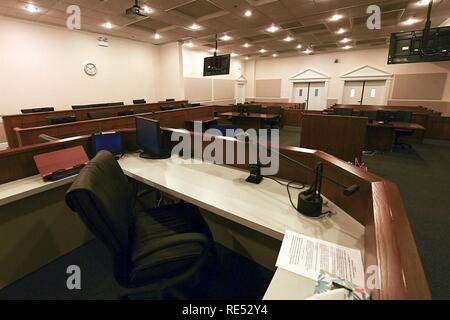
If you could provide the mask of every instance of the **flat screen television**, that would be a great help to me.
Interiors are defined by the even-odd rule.
[[[205,76],[209,76],[222,75],[229,74],[230,70],[230,66],[231,56],[230,54],[226,55],[222,55],[218,56],[206,57],[204,60],[204,71],[203,75]]]
[[[438,28],[431,28],[426,43],[423,43],[424,34],[424,30],[414,31],[395,33],[391,34],[389,55],[388,60],[388,64],[400,64],[409,63],[428,62],[445,61],[450,60],[450,27],[442,27]]]

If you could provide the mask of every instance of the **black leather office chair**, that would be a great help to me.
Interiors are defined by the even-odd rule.
[[[88,112],[87,114],[88,118],[92,120],[96,119],[100,119],[112,117],[114,115],[110,112],[106,112],[100,111],[98,112]]]
[[[112,154],[106,151],[100,151],[82,170],[66,194],[66,203],[73,211],[77,212],[82,220],[95,236],[106,245],[112,255],[115,279],[122,287],[129,288],[121,294],[120,298],[130,298],[150,293],[158,293],[159,299],[171,295],[181,297],[175,287],[192,280],[214,251],[212,235],[207,225],[196,206],[185,203],[147,209],[140,194],[136,195],[119,165]]]
[[[112,103],[107,103],[108,106],[124,106],[124,102],[114,102]]]
[[[42,107],[44,108],[40,108],[22,109],[21,112],[23,114],[35,113],[42,112],[52,112],[54,111],[54,107]]]
[[[177,109],[177,106],[169,105],[163,105],[159,108],[163,111],[165,111]]]
[[[262,106],[261,105],[253,104],[249,104],[245,106],[247,108],[247,112],[252,113],[261,113]]]
[[[395,135],[394,146],[399,147],[403,149],[410,149],[413,147],[409,144],[404,142],[400,142],[400,138],[403,137],[407,136],[411,136],[414,134],[415,130],[407,129],[395,129]],[[408,111],[397,111],[396,120],[396,122],[410,123],[412,119],[412,112]]]
[[[46,117],[47,124],[52,125],[68,123],[72,122],[76,122],[76,116],[48,116],[50,117]]]
[[[137,100],[133,100],[133,104],[145,104],[146,102],[146,100],[144,99],[135,99]]]
[[[127,116],[132,115],[134,114],[134,110],[132,109],[128,110],[120,111],[116,114],[119,116]]]
[[[353,114],[353,109],[351,108],[335,108],[333,109],[333,113],[334,115],[347,116],[352,116]]]
[[[278,115],[278,117],[273,119],[266,119],[264,120],[264,124],[269,125],[271,130],[272,129],[276,126],[280,127],[282,116],[282,107],[278,106],[268,106],[266,110],[266,113],[269,114],[273,114]]]
[[[376,120],[377,112],[378,111],[362,111],[361,114],[362,117],[367,117],[369,122],[372,122]]]

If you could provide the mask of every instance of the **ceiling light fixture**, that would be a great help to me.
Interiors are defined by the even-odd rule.
[[[300,45],[299,43],[297,46],[297,49],[301,49],[302,47],[301,43]]]
[[[245,43],[243,46],[243,47],[248,48],[252,45],[248,43]]]
[[[214,49],[211,49],[208,51],[212,53],[217,52],[217,53],[221,51],[218,49],[217,50],[213,48]]]
[[[193,31],[201,29],[201,26],[195,23],[194,23],[189,27],[191,30],[195,30]]]
[[[276,58],[278,55],[279,54],[276,53],[272,54],[272,57]]]
[[[40,10],[37,7],[31,4],[27,4],[25,7],[25,11],[26,10],[31,13],[36,13]]]
[[[352,41],[352,40],[348,38],[345,38],[339,41],[342,43],[348,43]]]
[[[278,27],[273,24],[268,28],[265,30],[271,33],[274,33],[278,31],[279,31],[279,27]]]
[[[266,53],[267,51],[268,50],[262,49],[258,51],[261,53]]]
[[[245,60],[249,60],[249,57],[247,56],[246,55]]]
[[[304,51],[303,52],[303,53],[308,54],[314,53],[313,52],[313,50],[309,48]]]
[[[153,9],[146,5],[142,7],[144,8],[142,9],[146,12],[145,13],[149,14],[153,12]]]
[[[293,37],[289,36],[288,35],[285,39],[284,37],[284,41],[289,42],[293,41],[294,40]]]
[[[343,47],[343,49],[348,50],[354,48],[352,46],[348,45],[347,45]]]
[[[340,20],[344,17],[343,16],[339,14],[335,14],[328,20],[335,22]]]
[[[417,2],[416,5],[421,6],[428,6],[431,1],[429,0],[421,0]]]
[[[103,27],[107,29],[112,29],[113,27],[113,26],[111,22],[107,22],[103,24]]]
[[[335,32],[338,34],[343,34],[347,32],[347,30],[343,28],[341,28],[337,31]]]
[[[186,43],[187,46],[191,48],[195,47],[194,46],[193,42],[191,41],[190,41]]]
[[[420,20],[416,18],[410,18],[402,22],[403,25],[412,25],[417,23],[421,21]]]
[[[251,17],[252,15],[252,11],[250,10],[246,10],[244,14],[246,17]]]
[[[239,55],[233,52],[231,53],[231,57],[236,57]]]
[[[154,35],[154,39],[158,40],[161,39],[161,35],[159,33],[155,33]]]
[[[233,38],[228,35],[225,35],[220,38],[220,39],[224,41],[228,41],[232,39]]]

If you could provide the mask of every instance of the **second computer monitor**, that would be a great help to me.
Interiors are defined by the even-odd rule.
[[[170,151],[164,145],[162,137],[162,133],[160,128],[160,124],[158,121],[145,118],[141,117],[136,117],[136,131],[137,143],[139,147],[143,149],[143,152],[140,156],[147,159],[165,159],[170,158]]]

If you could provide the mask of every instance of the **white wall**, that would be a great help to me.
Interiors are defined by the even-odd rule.
[[[183,47],[183,72],[185,81],[191,81],[188,79],[203,79],[205,89],[211,87],[211,101],[201,101],[204,102],[221,102],[219,103],[235,102],[229,99],[225,100],[218,98],[218,94],[214,95],[214,89],[218,90],[218,86],[226,86],[226,82],[214,80],[226,80],[233,81],[245,73],[245,64],[241,58],[231,58],[230,70],[230,74],[217,76],[203,77],[204,58],[207,57],[212,56],[212,53]],[[186,96],[194,96],[189,92],[185,92]]]
[[[413,64],[391,65],[387,64],[388,51],[385,47],[376,49],[349,51],[344,51],[335,53],[321,54],[306,56],[304,55],[292,57],[259,60],[246,62],[245,75],[249,81],[265,79],[282,79],[281,98],[288,100],[290,95],[289,79],[293,76],[307,69],[313,69],[331,77],[328,99],[337,99],[341,95],[340,88],[340,76],[353,70],[365,65],[369,65],[387,72],[394,74],[438,73],[450,73],[450,62],[422,63]],[[450,100],[450,75],[447,80],[446,89],[442,102]],[[248,86],[248,98],[255,98],[254,90],[249,90],[251,86]],[[335,59],[339,59],[339,63],[334,63]]]
[[[159,87],[159,101],[163,101],[168,98],[172,98],[178,100],[183,100],[185,95],[184,94],[183,71],[183,56],[181,43],[171,43],[160,47],[160,58],[159,62],[160,66],[160,73],[157,80]]]
[[[159,47],[152,45],[108,36],[110,47],[100,47],[97,43],[98,35],[79,31],[70,31],[60,27],[55,27],[3,17],[0,18],[0,114],[14,114],[20,112],[20,108],[46,106],[54,106],[58,109],[66,109],[75,104],[82,104],[123,101],[130,104],[132,99],[144,98],[149,101],[158,101]],[[87,76],[82,69],[87,62],[97,64],[98,74],[93,77]]]

